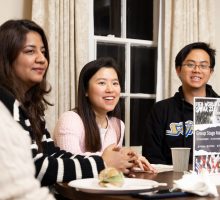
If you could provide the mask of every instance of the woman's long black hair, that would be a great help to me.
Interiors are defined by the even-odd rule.
[[[96,72],[103,67],[112,68],[116,71],[119,80],[119,84],[121,82],[121,78],[119,70],[115,61],[115,60],[109,57],[103,57],[96,60],[90,62],[85,65],[80,72],[78,90],[78,104],[76,108],[77,113],[79,114],[83,122],[85,129],[85,145],[86,151],[96,152],[101,150],[101,143],[98,125],[97,125],[96,121],[96,117],[94,112],[91,106],[89,99],[86,95],[88,88],[89,81]],[[120,128],[120,108],[119,103],[118,103],[113,111],[108,112],[107,114],[110,118],[111,117],[113,116],[118,118],[118,125]]]

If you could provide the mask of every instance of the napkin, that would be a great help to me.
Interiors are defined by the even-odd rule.
[[[206,195],[217,197],[219,196],[218,193],[216,186],[210,179],[208,175],[204,174],[198,174],[200,175],[193,173],[187,173],[189,174],[184,174],[182,178],[178,180],[174,180],[174,185],[173,190],[177,189],[181,189],[183,191],[192,193],[196,194],[200,196],[208,196]]]
[[[151,164],[157,171],[158,173],[170,171],[173,171],[173,165],[158,164]]]

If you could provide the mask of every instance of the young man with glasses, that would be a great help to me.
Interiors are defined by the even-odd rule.
[[[143,137],[143,155],[148,159],[150,163],[163,164],[172,164],[171,147],[191,147],[190,162],[192,162],[193,132],[193,101],[194,97],[219,97],[213,90],[211,86],[207,84],[214,70],[215,62],[215,50],[211,48],[208,44],[201,42],[195,42],[197,43],[192,43],[184,47],[177,55],[175,61],[176,72],[182,83],[177,93],[172,97],[156,103],[148,117],[146,124],[146,128]]]

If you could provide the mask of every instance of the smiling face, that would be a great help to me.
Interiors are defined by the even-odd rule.
[[[45,51],[44,44],[43,44],[41,36],[36,32],[28,32],[26,36],[26,39],[24,45],[22,49],[13,63],[13,69],[15,73],[16,76],[23,82],[27,89],[28,89],[35,85],[36,84],[41,82],[48,66],[48,62],[46,58],[45,57]]]
[[[192,49],[185,59],[182,64],[184,66],[178,66],[176,69],[177,74],[179,77],[182,83],[183,89],[186,90],[200,89],[205,90],[205,86],[213,72],[213,69],[209,68],[209,67],[206,69],[201,69],[198,65],[206,65],[210,66],[210,58],[206,51],[205,51],[201,49]],[[197,65],[194,68],[190,68],[183,64],[190,64],[188,63]]]
[[[91,78],[89,81],[87,95],[91,103],[93,109],[96,114],[105,115],[110,111],[114,110],[115,107],[119,100],[121,90],[118,78],[116,71],[112,68],[102,67],[104,68],[99,69]]]

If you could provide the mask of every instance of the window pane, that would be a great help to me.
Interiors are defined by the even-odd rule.
[[[143,131],[145,131],[145,125],[147,116],[149,113],[151,108],[155,102],[155,100],[147,99],[131,99],[130,121],[130,136],[131,140],[130,141],[130,145],[132,145],[137,146],[142,144],[141,140],[142,140]]]
[[[120,103],[121,119],[124,123],[125,121],[125,98],[123,98],[121,97],[119,101]]]
[[[110,35],[108,34],[115,35],[116,37],[120,37],[121,33],[121,5],[120,0],[94,0],[94,34],[97,35],[105,36]]]
[[[155,47],[136,47],[136,46],[131,48],[131,93],[143,93],[154,94],[156,89],[156,66],[157,60],[156,62],[157,54],[157,48]]]
[[[153,0],[127,0],[127,38],[139,39],[148,40],[153,40]]]
[[[100,42],[98,43],[97,44],[97,58],[102,57],[110,57],[114,58],[119,66],[119,67],[121,74],[121,92],[124,92],[125,90],[125,47],[124,45],[116,44],[109,44]]]

